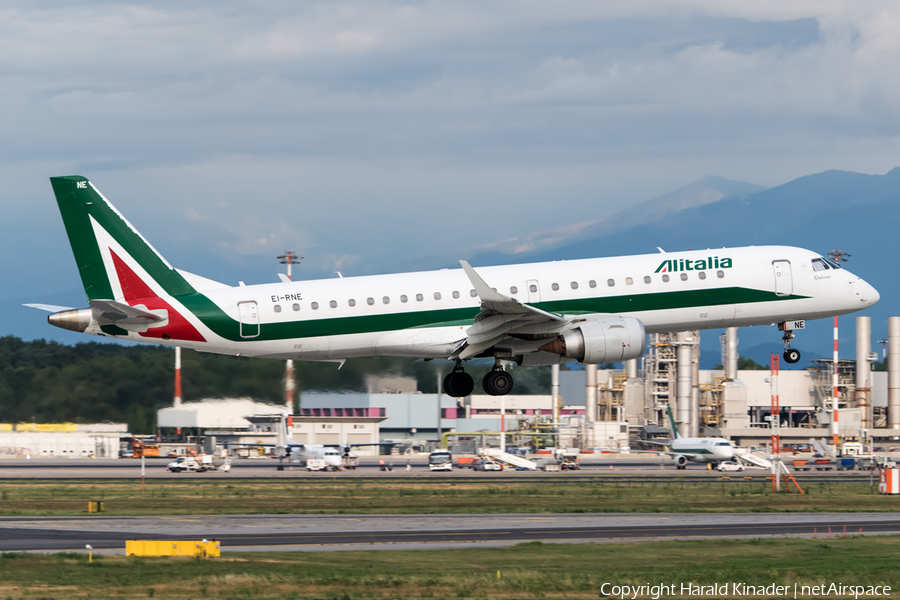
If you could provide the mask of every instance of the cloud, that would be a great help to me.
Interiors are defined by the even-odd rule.
[[[686,0],[582,2],[506,1],[423,2],[347,1],[298,3],[274,0],[255,3],[6,2],[0,12],[0,167],[7,185],[0,196],[6,219],[0,230],[27,230],[53,207],[46,176],[76,173],[88,175],[164,254],[191,262],[215,258],[218,279],[229,266],[270,273],[273,253],[292,248],[307,257],[306,269],[326,276],[383,270],[395,262],[512,240],[543,240],[533,232],[566,235],[573,223],[591,222],[710,174],[770,185],[829,168],[884,172],[897,164],[900,81],[891,75],[900,53],[900,7],[888,2]],[[69,252],[58,231],[29,254],[55,256]],[[49,268],[63,270],[72,268],[65,260]],[[202,263],[184,268],[203,273]]]

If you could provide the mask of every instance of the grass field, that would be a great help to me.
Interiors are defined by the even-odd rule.
[[[349,479],[311,484],[300,481],[249,483],[231,483],[227,481],[149,482],[144,494],[139,483],[25,481],[0,483],[0,514],[29,516],[86,514],[88,500],[105,500],[108,515],[279,514],[413,513],[418,514],[540,512],[657,512],[894,511],[900,509],[899,497],[878,495],[866,482],[811,483],[805,487],[807,494],[770,492],[770,482],[758,478],[725,480],[713,479],[660,482],[618,483],[598,479],[548,484],[522,482],[488,483],[456,483],[449,481],[356,482]]]
[[[900,571],[897,567],[898,537],[839,538],[835,539],[723,540],[601,544],[543,544],[534,541],[509,548],[412,551],[226,554],[222,559],[144,559],[105,556],[88,565],[87,556],[0,554],[0,598],[166,598],[281,599],[334,598],[598,598],[602,585],[711,584],[785,585],[888,585],[900,591]]]

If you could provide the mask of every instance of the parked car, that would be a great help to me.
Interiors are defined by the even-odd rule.
[[[733,461],[724,461],[719,463],[717,467],[716,467],[718,471],[744,471],[744,466]]]
[[[498,471],[502,470],[502,466],[498,463],[494,461],[488,460],[482,460],[475,463],[473,469],[477,471]]]

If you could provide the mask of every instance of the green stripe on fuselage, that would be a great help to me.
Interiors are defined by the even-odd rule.
[[[470,307],[316,319],[261,324],[259,337],[241,339],[238,322],[227,315],[213,302],[202,294],[196,293],[177,297],[179,301],[217,335],[232,341],[267,341],[337,335],[345,335],[431,327],[458,326],[471,325],[480,308]],[[806,296],[778,296],[772,292],[735,287],[706,290],[677,291],[626,296],[575,299],[541,302],[533,305],[547,312],[567,314],[618,314],[670,309],[804,299]],[[319,308],[324,312],[330,309]]]

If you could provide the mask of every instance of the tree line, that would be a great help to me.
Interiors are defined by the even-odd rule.
[[[174,389],[174,349],[158,346],[123,346],[119,344],[91,342],[68,345],[43,340],[25,341],[13,336],[0,337],[0,422],[74,422],[79,423],[126,422],[131,433],[152,433],[155,429],[156,410],[172,404]],[[244,397],[274,404],[284,404],[284,361],[209,354],[184,349],[182,356],[182,398],[188,402],[207,398]],[[336,363],[295,362],[295,376],[301,404],[304,391],[364,392],[366,375],[414,377],[422,393],[436,393],[439,377],[448,372],[453,364],[446,361],[425,361],[386,357],[350,359],[339,369]],[[549,394],[550,368],[516,369],[516,386],[513,393]],[[467,365],[467,370],[478,381],[490,368],[492,362],[482,361]]]

